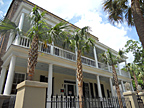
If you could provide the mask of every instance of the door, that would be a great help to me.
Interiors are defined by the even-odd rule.
[[[68,85],[68,94],[67,92],[68,96],[74,96],[74,85]]]
[[[84,89],[83,92],[84,90],[84,95],[87,99],[89,96],[89,84],[88,83],[84,83],[84,87],[83,85]]]

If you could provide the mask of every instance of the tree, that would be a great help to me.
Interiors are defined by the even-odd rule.
[[[28,75],[27,78],[28,80],[32,80],[34,74],[36,63],[37,65],[38,51],[38,47],[39,41],[42,41],[46,48],[47,44],[48,43],[52,43],[55,39],[59,39],[62,36],[66,35],[66,31],[65,33],[64,29],[69,26],[66,23],[62,22],[59,23],[54,26],[55,27],[49,28],[48,26],[44,19],[45,12],[40,13],[38,10],[39,9],[35,6],[32,11],[30,15],[30,22],[31,28],[28,30],[27,35],[32,41],[30,47],[28,54],[28,62],[27,71]],[[0,33],[12,32],[16,33],[15,34],[19,32],[19,31],[18,27],[14,23],[9,20],[3,20],[0,24]]]
[[[38,51],[38,45],[39,41],[42,41],[45,45],[46,47],[47,45],[47,43],[51,43],[56,39],[58,39],[63,36],[66,35],[64,29],[69,26],[66,23],[62,22],[59,23],[54,26],[55,27],[49,28],[47,24],[44,20],[44,12],[40,13],[37,8],[36,5],[33,9],[33,11],[30,15],[31,26],[32,26],[28,32],[28,38],[29,36],[32,40],[31,46],[29,51],[28,54],[28,66],[27,68],[28,78],[26,79],[31,80],[32,80],[35,69],[36,63],[37,65]]]
[[[117,73],[115,67],[116,64],[122,60],[123,56],[123,52],[121,49],[118,53],[118,56],[114,56],[108,48],[107,52],[103,53],[101,56],[102,58],[101,59],[105,61],[105,62],[110,64],[112,66],[113,74],[114,83],[116,88],[118,99],[120,107],[121,108],[123,108],[122,100],[121,97],[120,90],[119,86]]]
[[[131,0],[131,5],[130,7],[129,3],[130,5],[129,1],[130,2],[129,0],[104,0],[103,4],[104,12],[105,10],[108,14],[108,18],[110,21],[110,22],[114,24],[114,23],[118,23],[127,22],[128,26],[135,26],[139,37],[143,47],[144,49],[144,28],[143,30],[144,26],[144,0]]]
[[[138,66],[136,64],[132,63],[128,63],[126,66],[127,70],[130,72],[134,79],[136,89],[137,93],[139,92],[138,89],[138,82],[137,78],[138,70]]]
[[[82,102],[83,92],[83,76],[82,67],[81,56],[85,51],[89,52],[90,48],[91,45],[93,47],[95,43],[95,41],[91,38],[89,37],[89,33],[87,32],[91,29],[87,26],[83,27],[82,29],[78,29],[74,30],[71,36],[66,38],[64,41],[64,47],[66,44],[70,44],[69,45],[72,50],[75,50],[76,48],[77,54],[77,72],[76,70],[77,74],[78,89],[79,91],[79,99],[80,103],[79,104],[80,108],[83,108]]]
[[[142,79],[144,80],[143,78],[144,76],[143,77],[144,73],[144,66],[143,68],[144,60],[144,51],[141,45],[138,41],[128,40],[125,45],[125,52],[127,53],[132,52],[133,56],[134,56],[134,60],[133,63],[128,63],[127,67],[130,72],[131,72],[133,77],[134,77],[134,80],[137,92],[138,92],[138,87],[137,89],[138,85],[138,80]],[[138,76],[138,79],[137,78]]]

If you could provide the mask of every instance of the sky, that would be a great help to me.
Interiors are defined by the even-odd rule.
[[[108,17],[107,13],[104,12],[102,6],[102,1],[104,0],[28,0],[30,1],[56,15],[64,19],[77,26],[81,28],[85,26],[90,26],[92,31],[91,30],[91,34],[92,34],[99,38],[99,41],[104,44],[117,51],[122,48],[123,48],[127,41],[127,40],[131,39],[135,40],[139,40],[135,27],[128,27],[126,23],[122,24],[113,25],[108,21]],[[5,15],[12,0],[0,0],[0,18],[1,18]],[[133,57],[131,53],[130,52],[127,56],[130,58],[126,61],[128,62],[132,62],[133,61]]]

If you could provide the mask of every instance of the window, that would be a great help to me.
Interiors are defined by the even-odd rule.
[[[105,97],[104,86],[102,83],[101,86],[102,96]]]
[[[16,88],[17,84],[22,83],[20,82],[24,81],[25,77],[25,74],[19,73],[15,73],[14,80],[13,81],[11,94],[16,94],[17,92]]]
[[[44,75],[40,75],[40,82],[47,82],[48,84],[48,77],[42,76]]]
[[[90,83],[90,87],[91,93],[91,97],[94,98],[93,87],[93,83]]]
[[[98,90],[96,82],[95,84],[94,82],[95,90],[96,97],[100,97],[98,95]]]

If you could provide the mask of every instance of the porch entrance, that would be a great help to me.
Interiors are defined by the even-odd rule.
[[[75,81],[72,81],[64,80],[64,95],[67,96],[75,96],[76,94],[76,85]]]

